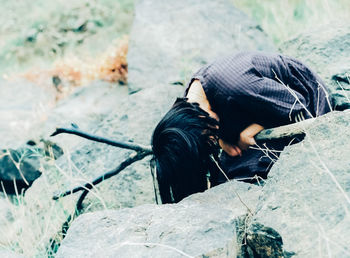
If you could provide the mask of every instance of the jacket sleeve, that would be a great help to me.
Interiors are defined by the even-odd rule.
[[[310,113],[307,109],[307,101],[302,94],[290,88],[287,83],[261,76],[259,76],[247,84],[232,88],[232,90],[227,98],[227,105],[225,109],[225,113],[221,122],[222,128],[220,132],[220,137],[227,141],[234,143],[238,141],[240,132],[253,123],[257,123],[266,128],[276,127],[294,122],[296,115],[302,113],[305,119],[311,117]]]

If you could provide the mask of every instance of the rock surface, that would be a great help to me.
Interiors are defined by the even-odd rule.
[[[13,258],[24,258],[26,257],[22,255],[14,252],[13,251],[5,250],[1,250],[0,248],[0,257]]]
[[[284,53],[296,57],[307,64],[321,76],[331,93],[331,100],[338,110],[343,110],[350,107],[350,26],[340,27],[327,26],[327,27],[301,35],[294,39],[284,43],[281,48]]]
[[[240,11],[234,7],[232,1],[226,0],[209,1],[197,0],[181,0],[173,1],[151,0],[138,1],[135,7],[135,18],[131,32],[130,51],[128,55],[129,71],[129,87],[131,92],[157,85],[162,86],[173,83],[185,84],[191,75],[202,66],[218,57],[242,50],[255,50],[274,51],[273,45],[259,26]]]
[[[257,209],[257,213],[254,217],[254,221],[274,229],[281,234],[285,249],[298,257],[322,257],[326,256],[341,257],[350,257],[350,239],[349,235],[350,229],[350,164],[349,160],[350,154],[349,142],[350,136],[350,110],[331,114],[324,117],[320,117],[307,132],[304,142],[288,147],[271,170],[267,181],[262,191]]]
[[[252,209],[256,206],[261,189],[257,186],[236,182],[230,182],[211,189],[203,193],[193,195],[177,204],[169,205],[145,205],[130,209],[123,209],[116,211],[105,211],[84,214],[77,219],[70,228],[67,236],[63,241],[56,257],[178,257],[236,257],[240,252],[241,245],[238,239],[242,240],[238,232],[244,229],[244,219],[240,221],[239,216],[244,217],[247,213],[246,205]],[[241,203],[235,193],[239,194],[245,205]]]
[[[9,81],[0,80],[0,134],[2,138],[0,149],[12,148],[15,149],[26,143],[29,139],[38,137],[38,128],[47,117],[52,108],[54,107],[56,94],[54,89],[44,88],[23,80],[13,81],[9,82]]]

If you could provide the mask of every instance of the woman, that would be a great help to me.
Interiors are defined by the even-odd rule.
[[[257,148],[251,148],[255,143],[254,136],[263,129],[279,126],[294,122],[294,118],[298,115],[308,118],[319,116],[330,111],[324,86],[319,77],[298,60],[277,54],[268,54],[257,52],[245,52],[220,59],[200,69],[191,79],[185,92],[185,98],[179,98],[157,126],[152,137],[152,146],[156,164],[160,195],[163,203],[177,202],[193,193],[203,191],[208,188],[207,178],[213,186],[226,181],[225,177],[247,180],[258,177],[266,178],[268,172],[271,167],[271,157]],[[265,149],[276,150],[275,156],[289,143],[284,140],[277,140],[264,144]],[[218,164],[222,168],[226,175],[221,174]],[[224,150],[220,156],[220,149]]]

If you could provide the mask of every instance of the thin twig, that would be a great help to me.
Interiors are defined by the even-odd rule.
[[[131,143],[127,143],[113,140],[100,136],[93,135],[82,131],[80,129],[74,128],[56,128],[56,131],[50,136],[55,136],[59,134],[64,133],[76,135],[84,138],[98,142],[104,143],[109,145],[126,149],[134,150],[134,151],[150,153],[152,152],[152,150],[150,146],[144,146],[139,144]]]

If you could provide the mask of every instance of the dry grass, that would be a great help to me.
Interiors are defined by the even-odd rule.
[[[124,37],[123,39],[117,40],[108,47],[107,50],[95,58],[91,57],[85,57],[84,59],[71,55],[56,61],[50,69],[32,69],[22,74],[9,76],[6,78],[15,78],[19,76],[24,78],[38,85],[44,86],[53,85],[57,88],[58,93],[58,99],[64,97],[71,92],[72,88],[71,86],[78,86],[85,85],[94,80],[101,80],[116,83],[126,84],[128,71],[127,66],[128,38]]]
[[[3,218],[1,222],[0,235],[0,249],[6,249],[30,257],[52,257],[58,247],[64,236],[62,233],[62,226],[66,223],[68,218],[75,216],[75,207],[78,196],[74,195],[68,196],[55,201],[52,198],[56,192],[66,188],[66,184],[84,184],[89,181],[84,173],[78,169],[70,159],[69,151],[66,159],[66,164],[65,168],[59,167],[52,158],[47,159],[42,165],[41,170],[43,173],[24,194],[17,192],[15,196],[2,196],[2,199],[7,201],[8,214],[7,219]],[[99,201],[103,205],[104,209],[107,209],[103,199],[97,189],[91,192]]]

